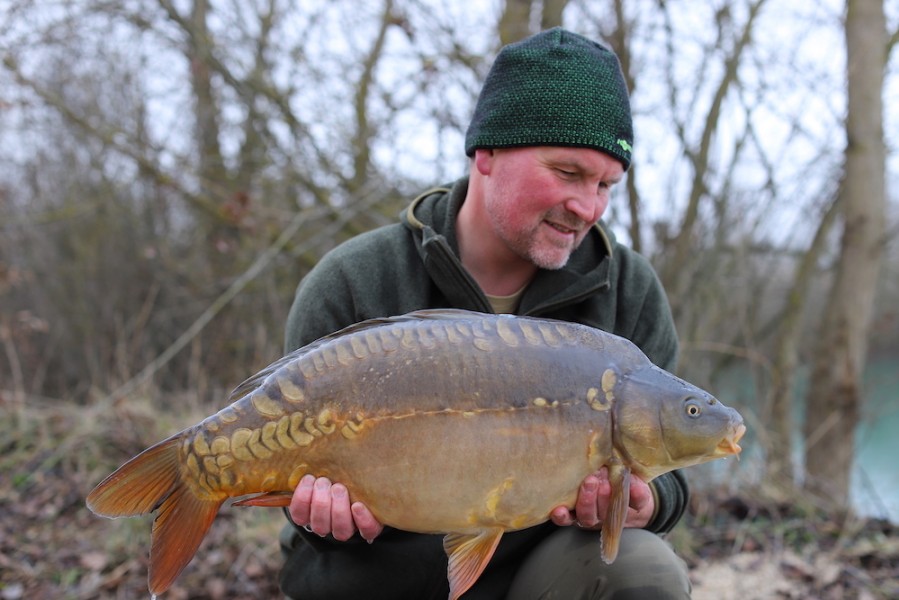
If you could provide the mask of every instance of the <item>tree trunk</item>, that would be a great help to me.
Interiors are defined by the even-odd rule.
[[[762,419],[769,437],[767,447],[767,474],[774,484],[787,490],[793,490],[795,483],[795,474],[792,461],[793,435],[794,422],[792,412],[796,374],[799,361],[799,345],[802,334],[802,315],[808,303],[810,284],[830,233],[836,222],[840,207],[839,199],[835,199],[830,202],[821,219],[809,249],[803,254],[797,267],[792,286],[787,296],[784,311],[778,323],[777,334],[773,354],[773,377],[770,408],[762,412]]]
[[[854,434],[859,420],[863,400],[862,379],[866,359],[867,341],[883,252],[885,207],[885,152],[882,124],[883,117],[882,94],[887,44],[884,10],[881,0],[848,0],[845,27],[847,55],[847,104],[845,170],[840,190],[844,228],[833,287],[823,317],[807,401],[805,466],[807,490],[840,507],[848,507],[851,471],[854,457]]]
[[[531,34],[530,28],[531,0],[506,0],[503,12],[498,23],[498,32],[501,45],[506,45],[523,39],[527,37]]]
[[[613,49],[618,56],[627,87],[632,98],[637,84],[633,71],[633,63],[629,43],[631,32],[631,26],[626,17],[625,12],[624,0],[614,0],[615,28],[609,39]],[[643,207],[637,184],[637,175],[638,165],[632,164],[626,182],[626,187],[630,222],[628,228],[632,248],[639,253],[643,253],[642,232],[642,221]]]
[[[546,30],[558,26],[562,26],[562,14],[569,0],[544,0],[541,20],[541,29]]]
[[[531,29],[531,12],[535,8],[533,0],[506,0],[498,25],[498,32],[501,44],[504,45],[521,40],[536,32]],[[544,0],[541,4],[540,21],[539,25],[541,30],[545,30],[558,26],[562,26],[562,15],[569,0]]]
[[[194,96],[195,128],[201,184],[207,191],[207,195],[214,198],[224,179],[224,170],[219,138],[219,109],[209,64],[211,49],[210,35],[207,22],[209,9],[208,0],[194,0],[192,7],[190,21],[192,28],[187,51],[191,66],[191,83]]]

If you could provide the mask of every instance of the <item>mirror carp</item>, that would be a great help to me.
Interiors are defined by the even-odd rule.
[[[582,479],[607,465],[612,491],[609,514],[602,525],[602,559],[614,561],[628,508],[630,476],[648,481],[668,471],[739,453],[745,427],[738,412],[721,404],[712,395],[653,365],[631,341],[587,326],[560,321],[446,309],[423,311],[356,324],[290,353],[238,386],[223,410],[138,454],[101,482],[86,498],[92,512],[110,518],[156,513],[151,536],[149,591],[155,595],[166,590],[190,561],[223,503],[235,497],[241,505],[285,506],[303,475],[325,476],[348,487],[351,500],[365,503],[380,523],[408,531],[445,534],[451,600],[455,600],[474,584],[491,558],[503,533],[543,523],[557,505],[573,508]]]

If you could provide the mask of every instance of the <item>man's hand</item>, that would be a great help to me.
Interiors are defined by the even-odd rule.
[[[382,532],[383,526],[374,517],[365,505],[360,502],[350,503],[349,495],[345,486],[323,477],[317,478],[311,475],[307,475],[302,478],[294,492],[288,510],[293,522],[323,537],[330,534],[339,541],[345,541],[351,538],[357,530],[363,539],[371,542]]]
[[[607,514],[610,502],[611,487],[608,476],[608,469],[604,467],[597,472],[586,477],[579,490],[575,510],[571,511],[563,506],[556,507],[551,514],[551,519],[557,526],[568,526],[576,524],[585,529],[599,529]],[[653,494],[648,484],[635,476],[630,477],[630,496],[628,513],[624,527],[643,528],[649,523],[655,508]]]

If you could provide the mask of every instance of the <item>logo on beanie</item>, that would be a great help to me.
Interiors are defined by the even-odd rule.
[[[632,152],[633,149],[631,145],[624,139],[619,139],[618,138],[617,143],[621,148],[627,152]]]

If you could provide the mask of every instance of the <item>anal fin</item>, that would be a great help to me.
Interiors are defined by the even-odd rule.
[[[486,567],[494,553],[503,534],[504,530],[500,528],[485,529],[477,534],[449,534],[444,537],[443,545],[449,560],[448,569],[448,579],[450,587],[449,600],[456,600],[475,583]]]

